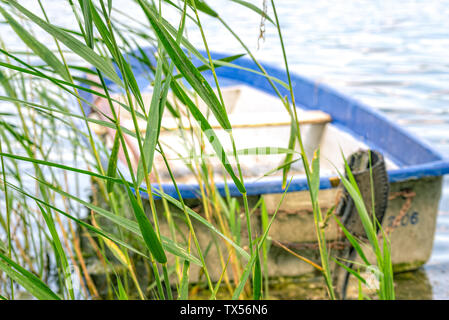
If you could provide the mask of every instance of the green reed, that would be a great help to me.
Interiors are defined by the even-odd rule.
[[[67,1],[78,25],[70,30],[54,25],[47,14],[44,2],[39,1],[40,12],[31,12],[16,1],[0,1],[0,14],[27,48],[26,54],[12,51],[0,41],[0,83],[3,90],[0,101],[13,107],[11,113],[0,114],[1,189],[4,194],[6,215],[0,212],[0,226],[7,236],[5,244],[0,237],[0,298],[15,299],[20,292],[26,292],[39,299],[101,298],[98,285],[88,269],[88,259],[95,258],[106,271],[106,299],[171,299],[175,298],[188,299],[195,288],[207,288],[210,299],[216,299],[220,290],[233,298],[269,298],[268,260],[269,242],[268,233],[278,210],[268,213],[262,199],[252,207],[247,196],[241,166],[241,150],[237,150],[215,69],[223,66],[242,68],[232,63],[241,54],[218,60],[212,59],[200,15],[208,15],[224,26],[256,64],[260,70],[246,70],[266,78],[292,118],[291,133],[283,164],[274,170],[283,170],[285,193],[288,189],[288,172],[298,143],[309,186],[321,259],[321,267],[330,298],[335,298],[324,231],[320,226],[323,220],[318,198],[319,182],[319,150],[310,164],[304,151],[286,53],[276,8],[272,0],[273,20],[266,12],[245,1],[233,0],[234,4],[261,16],[277,29],[284,59],[288,83],[269,75],[248,47],[218,13],[203,1],[131,1],[147,20],[138,22],[139,28],[132,27],[130,14],[112,6],[112,1],[90,0]],[[168,113],[179,119],[180,113],[186,113],[190,121],[198,123],[199,128],[185,132],[187,142],[201,147],[208,140],[222,165],[226,183],[226,196],[219,195],[208,158],[199,153],[188,164],[202,189],[200,201],[206,216],[196,212],[180,194],[176,174],[170,166],[159,138],[162,117]],[[137,48],[140,52],[139,62],[146,66],[153,85],[152,101],[147,109],[126,53]],[[149,175],[155,173],[153,163],[156,152],[161,155],[177,194],[176,199],[153,187]],[[394,298],[388,240],[382,250],[373,239],[378,264],[384,275],[380,298]],[[205,59],[187,37],[186,26],[187,21],[199,29],[207,55]],[[206,257],[213,246],[217,251],[221,269],[218,283],[213,283]],[[209,122],[209,116],[216,118],[222,129],[226,130],[233,149],[228,155]],[[115,130],[113,146],[110,150],[91,130],[93,125]],[[110,115],[106,115],[79,94],[82,90],[107,101]],[[136,139],[140,157],[136,172],[125,140],[130,137]],[[200,225],[210,233],[213,240],[208,248],[201,247],[195,225]],[[93,199],[87,201],[81,197],[80,181],[92,179]],[[34,27],[46,31],[58,49],[52,51],[33,32]],[[241,216],[241,204],[229,195],[228,177],[242,194],[244,220]],[[174,27],[164,18],[166,5],[179,12],[179,23]],[[257,210],[261,210],[262,236],[252,230],[251,215]],[[124,101],[115,100],[105,78],[114,82],[124,93]],[[67,144],[71,145],[73,161],[67,165],[62,154],[56,161],[55,156]],[[122,126],[117,107],[131,114],[132,128]],[[157,48],[154,66],[142,48],[143,44]],[[199,284],[190,284],[192,265],[201,271]],[[341,178],[352,197],[359,202],[356,186]],[[86,114],[83,105],[88,105],[103,118],[95,120]],[[213,71],[214,83],[210,85],[201,73],[204,69]],[[170,230],[168,237],[161,232],[161,218],[166,220]],[[209,107],[206,115],[198,108],[198,98]],[[283,97],[277,86],[288,88],[291,97]],[[242,222],[246,227],[248,245],[241,236]],[[193,55],[204,64],[196,68],[191,61]],[[124,167],[118,163],[120,147],[125,158]],[[148,279],[141,279],[137,266],[146,271]],[[167,99],[169,91],[176,97],[174,106]],[[99,81],[84,78],[83,74],[95,75]],[[140,119],[146,126],[144,135],[139,127]],[[361,204],[359,212],[363,218],[366,211]],[[86,208],[90,214],[87,219],[81,215]],[[18,229],[21,235],[20,239],[11,235]],[[71,109],[70,104],[79,107],[79,114]],[[156,197],[162,199],[162,208],[156,204]],[[188,235],[182,235],[181,227],[187,227]],[[373,229],[366,227],[371,242]],[[80,130],[78,122],[83,123],[88,130]],[[128,170],[130,182],[124,175],[123,169]],[[74,291],[74,282],[79,283],[79,290]],[[192,89],[185,88],[184,81],[188,82]],[[151,208],[149,217],[145,211],[146,207]],[[28,164],[32,170],[21,169]]]

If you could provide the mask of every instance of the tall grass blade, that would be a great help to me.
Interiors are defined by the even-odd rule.
[[[222,59],[214,60],[214,68],[219,68],[217,67],[223,66],[222,62],[226,62],[229,63],[240,58],[244,56],[246,54],[236,54],[238,55],[234,55],[223,58]],[[207,63],[197,67],[197,70],[200,72],[206,71],[211,69],[209,64]],[[183,76],[182,74],[178,74],[172,77],[175,80],[183,78]]]
[[[208,228],[211,231],[217,234],[235,248],[240,255],[246,259],[250,259],[250,255],[240,246],[236,244],[233,240],[226,236],[221,232],[214,226],[204,218],[189,207],[185,207],[188,214]],[[158,190],[154,190],[156,195],[160,196],[160,197],[165,199],[169,202],[174,205],[178,208],[182,210],[184,208],[181,202],[168,195],[164,193],[158,192]]]
[[[109,159],[107,170],[107,176],[111,177],[115,177],[116,176],[117,166],[118,157],[120,146],[120,139],[119,134],[116,133],[114,140],[114,142]],[[110,194],[113,190],[113,181],[108,179],[107,184],[107,190]]]
[[[394,279],[393,266],[391,258],[391,246],[389,240],[383,232],[383,250],[382,273],[382,282],[381,284],[384,288],[383,292],[383,299],[388,300],[394,300],[395,298]]]
[[[65,80],[70,81],[70,78],[67,71],[65,67],[53,53],[53,52],[40,42],[32,35],[18,22],[10,15],[0,6],[0,12],[5,18],[7,22],[27,46],[29,48],[39,57],[44,61],[58,74]]]
[[[253,278],[253,299],[256,300],[260,300],[262,295],[262,284],[263,280],[262,275],[261,264],[260,259],[259,250],[255,250],[256,255],[256,259],[254,267]]]
[[[192,100],[188,96],[181,87],[180,85],[175,82],[172,82],[172,90],[177,97],[187,106],[192,115],[200,126],[221,162],[226,171],[227,171],[241,193],[246,192],[245,188],[241,181],[236,175],[226,155],[225,150],[219,140],[215,132],[207,120]]]
[[[125,289],[124,288],[121,280],[120,277],[117,276],[117,277],[118,294],[117,295],[119,300],[129,300],[129,298],[127,294]]]
[[[211,16],[215,18],[216,18],[220,15],[215,11],[205,2],[201,0],[193,0],[194,3],[194,5],[198,10]],[[192,3],[192,0],[189,1],[190,2]],[[186,0],[184,1],[188,1],[188,0]]]
[[[370,218],[365,205],[359,189],[354,177],[347,162],[345,158],[345,167],[349,180],[338,171],[341,181],[353,200],[359,214],[361,221],[370,243],[372,246],[378,258],[380,254],[380,250],[375,229]]]
[[[197,69],[176,42],[165,29],[153,12],[153,9],[141,0],[137,0],[140,4],[165,50],[179,71],[208,106],[210,108],[217,120],[224,129],[230,130],[231,126],[225,109],[206,80]]]
[[[3,156],[34,163],[46,165],[63,169],[107,180],[111,180],[117,183],[124,184],[128,182],[121,179],[108,177],[89,171],[75,168],[46,161],[29,158],[6,153],[0,153],[0,156]],[[221,237],[235,248],[239,254],[249,260],[249,254],[241,247],[229,238],[227,237],[215,227],[200,215],[191,209],[186,207],[188,214],[201,223],[207,228]],[[58,192],[79,202],[97,212],[105,214],[105,210],[95,206],[61,190],[43,181],[37,180]],[[163,198],[183,211],[183,206],[181,202],[170,196],[157,190],[153,190],[155,196]],[[39,199],[19,189],[15,188],[20,192],[33,199],[39,201]],[[76,219],[79,223],[89,228],[90,226],[77,219]],[[67,214],[59,209],[60,214],[66,215]],[[190,259],[192,262],[196,263],[199,261]],[[114,219],[112,213],[109,218]],[[115,216],[117,220],[121,217]],[[54,207],[50,207],[53,209],[58,209]],[[146,192],[144,189],[142,192]],[[98,233],[98,230],[94,231]],[[119,220],[115,221],[118,223]]]
[[[86,41],[87,45],[91,48],[93,48],[94,44],[93,25],[91,10],[91,6],[92,6],[91,0],[79,0],[80,6],[83,13],[85,25]]]
[[[157,261],[162,264],[167,262],[167,258],[163,249],[162,245],[149,220],[144,211],[137,201],[127,182],[124,181],[127,192],[133,208],[134,213],[146,245]]]
[[[85,201],[71,194],[57,188],[50,184],[41,181],[44,185],[65,197],[72,199],[85,206],[94,212],[98,214],[112,222],[117,226],[121,227],[131,232],[136,235],[140,238],[144,239],[140,228],[138,223],[121,216],[119,216],[107,210]],[[185,249],[181,247],[177,244],[171,239],[162,236],[161,239],[164,249],[168,252],[174,255],[187,260],[198,265],[201,265],[201,262],[193,255],[188,253]]]
[[[72,280],[70,276],[70,272],[69,265],[65,252],[63,248],[57,231],[52,217],[50,212],[46,210],[38,203],[37,204],[43,216],[51,235],[53,242],[54,247],[55,245],[56,251],[56,257],[60,262],[62,268],[64,279],[66,283],[69,294],[71,299],[75,299],[73,288]]]
[[[35,201],[41,203],[39,204],[47,206],[53,211],[66,217],[75,222],[79,225],[96,234],[102,237],[106,238],[110,240],[147,259],[149,259],[149,257],[135,248],[111,234],[94,227],[91,225],[83,221],[48,203],[13,185],[8,183],[8,186],[13,189],[27,197]],[[42,181],[39,182],[42,183]]]
[[[144,157],[146,163],[145,167],[148,172],[144,172],[144,167],[142,162],[143,158],[140,156],[137,173],[137,184],[139,185],[143,180],[145,175],[151,172],[154,156],[155,149],[160,131],[160,118],[162,117],[160,104],[161,100],[162,84],[161,82],[163,69],[162,66],[162,57],[159,57],[155,75],[155,83],[152,96],[147,124],[147,125],[143,147]]]
[[[60,300],[61,298],[56,294],[43,282],[39,278],[16,263],[0,252],[0,269],[4,272],[11,278],[22,286],[31,294],[38,299],[43,300]]]
[[[69,34],[61,29],[43,20],[22,6],[16,0],[11,0],[7,2],[14,7],[40,27],[60,41],[75,53],[100,70],[110,79],[118,85],[122,85],[122,81],[118,76],[113,67],[111,62],[107,59],[98,55],[91,49]]]
[[[333,259],[335,263],[336,263],[341,267],[346,270],[346,271],[354,276],[360,281],[365,284],[366,284],[366,280],[360,275],[360,273],[352,269],[344,264],[340,262],[336,259]]]
[[[273,24],[275,24],[275,23],[265,12],[255,5],[249,2],[242,0],[229,0],[231,1],[239,4],[246,7],[260,15],[265,18]]]
[[[189,261],[185,260],[183,265],[183,269],[179,292],[178,300],[186,300],[188,299],[189,287],[189,273],[190,265]]]
[[[358,242],[343,225],[338,218],[334,217],[337,223],[345,235],[346,237],[357,252],[363,261],[368,265],[370,265],[370,264],[363,251],[363,250]]]
[[[254,264],[258,256],[258,252],[261,248],[268,235],[268,233],[274,220],[281,205],[283,201],[289,186],[291,182],[291,179],[284,191],[277,207],[265,230],[256,247],[256,250],[254,250],[249,261],[246,266],[239,280],[239,282],[232,296],[233,301],[234,300],[239,298],[242,292],[247,280],[253,269]]]

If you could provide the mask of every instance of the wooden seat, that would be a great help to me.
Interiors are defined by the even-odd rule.
[[[253,128],[262,127],[285,126],[290,126],[291,122],[290,117],[286,112],[264,112],[256,114],[242,113],[237,112],[228,115],[231,124],[233,128]],[[313,111],[303,111],[298,114],[298,123],[302,125],[310,124],[323,125],[333,121],[329,114],[319,110],[315,110]],[[180,129],[179,119],[177,119],[170,117],[164,117],[161,126],[161,131],[171,131]],[[187,118],[182,118],[182,128],[186,130],[191,128],[191,123],[195,126],[197,123],[193,118],[190,122]],[[216,129],[220,129],[221,127],[215,118],[211,117],[208,121],[212,128]],[[122,123],[123,126],[131,130],[134,126],[131,119],[125,119]],[[138,123],[140,131],[145,131],[146,127],[146,124],[144,120],[138,118]]]
[[[222,89],[222,96],[224,100],[229,120],[233,128],[248,128],[269,127],[290,126],[291,122],[290,116],[283,107],[275,106],[272,111],[264,109],[259,112],[246,108],[246,104],[240,104],[237,108],[237,105],[242,93],[242,88],[238,86],[236,87],[230,87]],[[332,121],[330,115],[320,110],[306,110],[298,109],[298,121],[300,125],[311,124],[320,125],[324,125]],[[186,130],[198,125],[196,121],[192,118],[190,120],[186,117],[182,117],[182,123],[180,124],[178,119],[171,117],[169,113],[165,111],[161,126],[161,131],[173,131],[182,128]],[[129,112],[121,110],[121,125],[129,129],[134,131],[134,125]],[[144,104],[148,110],[151,103],[152,93],[144,93],[142,96]],[[212,114],[207,120],[213,129],[221,129],[220,125]],[[208,112],[208,108],[202,100],[198,98],[198,107],[204,116]],[[138,118],[138,125],[141,132],[145,132],[147,125],[145,120]],[[262,104],[266,101],[259,101],[256,99],[266,99],[259,96],[255,96],[253,101],[246,101],[242,103],[249,103]],[[113,95],[114,99],[126,103],[126,98],[121,95]],[[174,99],[170,92],[167,98],[173,105]],[[103,110],[107,113],[109,110]]]

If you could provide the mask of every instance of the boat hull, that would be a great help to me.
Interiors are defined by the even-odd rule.
[[[385,231],[389,232],[391,243],[391,252],[394,271],[399,272],[414,270],[427,262],[431,255],[442,186],[442,176],[436,176],[390,183],[390,195],[387,210],[383,220],[382,226]],[[308,191],[300,191],[287,193],[269,232],[269,236],[272,241],[268,256],[268,276],[273,277],[297,277],[310,274],[316,271],[313,266],[304,262],[285,250],[284,246],[296,253],[320,265],[320,260],[312,209]],[[232,247],[218,236],[214,236],[203,224],[193,220],[193,224],[201,246],[204,253],[209,248],[206,261],[212,280],[217,282],[220,277],[224,261],[220,259],[217,247],[224,253]],[[344,241],[334,219],[329,219],[325,231],[326,238],[331,255],[336,256],[348,243]],[[319,198],[322,212],[326,213],[338,201],[341,190],[337,187],[329,189],[320,190]],[[188,236],[188,229],[181,220],[182,212],[174,206],[170,206],[170,210],[181,232],[177,240],[181,242]],[[263,194],[270,219],[275,211],[281,198],[281,194]],[[253,233],[261,235],[263,231],[260,211],[256,211],[252,216],[252,227]],[[241,243],[243,247],[247,246],[246,220],[241,214]],[[159,222],[161,233],[166,236],[170,236],[169,226],[166,219],[161,215]],[[200,268],[192,264],[190,280],[194,282],[199,280]],[[205,217],[200,201],[191,199],[189,205]],[[375,265],[375,258],[367,243],[364,250],[369,260]],[[256,204],[261,196],[249,196],[250,206]],[[156,206],[159,212],[164,212],[162,201],[157,199]],[[145,208],[150,217],[150,209],[148,203]],[[174,256],[169,256],[169,260],[173,260]]]

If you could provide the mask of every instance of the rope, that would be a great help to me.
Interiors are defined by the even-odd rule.
[[[399,197],[402,197],[406,199],[400,210],[398,215],[394,220],[391,227],[387,227],[385,230],[386,234],[389,235],[398,227],[403,217],[404,217],[411,207],[412,201],[413,199],[416,195],[416,193],[410,190],[402,190],[404,191],[397,192],[390,194],[389,199],[389,201],[395,199]]]

